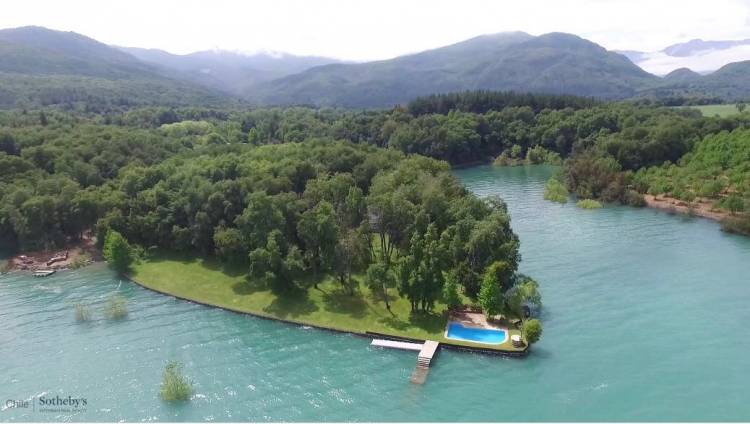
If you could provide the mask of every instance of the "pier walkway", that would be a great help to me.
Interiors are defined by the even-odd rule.
[[[439,346],[439,342],[428,340],[423,343],[406,342],[380,339],[373,339],[371,346],[400,349],[414,351],[418,351],[417,362],[416,367],[411,376],[410,381],[415,384],[424,384],[424,383],[429,372],[429,368]]]

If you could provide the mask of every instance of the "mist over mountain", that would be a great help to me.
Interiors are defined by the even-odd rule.
[[[147,63],[158,66],[162,73],[171,76],[175,76],[232,94],[238,95],[243,93],[256,84],[300,72],[313,67],[333,63],[341,63],[337,59],[312,56],[299,56],[283,53],[257,53],[250,55],[220,50],[201,51],[184,55],[175,55],[162,50],[127,47],[117,47],[120,49]]]
[[[735,62],[750,60],[750,39],[736,40],[708,40],[694,39],[686,42],[674,44],[656,52],[647,52],[628,50],[619,52],[625,55],[636,64],[649,72],[659,75],[665,75],[674,70],[681,68],[687,68],[702,74],[706,74],[717,70],[725,65]]]

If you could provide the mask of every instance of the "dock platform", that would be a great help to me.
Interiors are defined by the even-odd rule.
[[[372,339],[371,346],[400,349],[414,351],[418,351],[417,362],[416,367],[411,376],[410,381],[415,384],[424,384],[428,375],[431,362],[435,355],[439,346],[439,342],[428,340],[423,343],[418,343],[379,339]]]
[[[425,367],[429,367],[432,360],[438,348],[439,343],[435,341],[427,340],[422,346],[419,353],[417,362],[419,366]]]
[[[376,339],[372,339],[371,346],[400,349],[406,350],[419,351],[423,350],[423,344],[419,343],[415,343],[396,341],[390,340]]]

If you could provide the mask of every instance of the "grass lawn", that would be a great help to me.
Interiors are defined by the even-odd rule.
[[[740,113],[737,109],[735,104],[717,104],[715,105],[691,106],[689,107],[694,108],[700,110],[703,116],[713,116],[717,115],[723,117],[734,115]]]
[[[315,289],[310,283],[308,288],[279,295],[264,284],[247,280],[245,270],[226,268],[217,260],[175,254],[161,253],[134,266],[132,277],[145,287],[184,298],[228,309],[300,323],[331,328],[358,333],[369,331],[399,336],[510,351],[519,351],[509,342],[494,346],[459,342],[445,339],[444,334],[448,315],[444,304],[437,304],[433,312],[411,314],[409,301],[399,297],[394,288],[390,294],[391,312],[385,308],[381,293],[373,293],[362,283],[353,296],[346,293],[330,275],[322,279]],[[510,329],[510,334],[520,334],[520,330]]]

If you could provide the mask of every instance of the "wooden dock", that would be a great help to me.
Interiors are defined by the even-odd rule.
[[[426,368],[430,366],[431,361],[436,353],[439,343],[435,341],[427,340],[422,346],[419,353],[417,361],[418,365]]]
[[[371,346],[399,349],[417,351],[421,351],[423,348],[423,344],[388,340],[378,339],[372,339]]]
[[[34,272],[33,276],[36,277],[46,277],[51,275],[55,273],[57,271],[53,270],[38,270]]]
[[[429,372],[429,368],[432,360],[437,352],[439,346],[439,342],[428,340],[423,343],[417,343],[377,339],[373,339],[370,346],[401,349],[405,350],[418,351],[417,362],[416,367],[409,380],[415,384],[424,384],[424,383]]]

